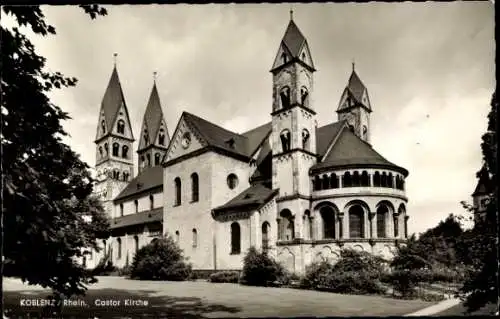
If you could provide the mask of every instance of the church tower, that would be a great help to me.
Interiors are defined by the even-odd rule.
[[[108,216],[112,217],[112,201],[124,188],[134,173],[133,169],[132,146],[134,139],[128,112],[115,63],[114,68],[102,101],[99,113],[96,137],[95,141],[96,147],[96,163],[95,168],[97,172],[97,178],[95,188],[96,193],[100,195],[105,209]]]
[[[141,173],[146,167],[160,166],[165,155],[170,141],[166,122],[164,118],[158,93],[155,80],[150,96],[149,101],[147,105],[142,124],[139,145],[137,152],[139,157],[138,161],[139,173]]]
[[[366,142],[370,143],[370,114],[372,111],[367,89],[360,79],[355,70],[355,66],[353,62],[352,72],[347,85],[341,97],[337,112],[339,120],[345,120],[350,128],[355,134]]]
[[[280,46],[271,71],[273,78],[272,133],[273,162],[272,167],[273,174],[272,179],[273,189],[279,189],[278,211],[286,215],[277,217],[290,218],[297,215],[296,222],[300,224],[300,217],[309,207],[308,197],[311,191],[309,172],[309,168],[316,163],[316,113],[312,104],[313,86],[313,74],[315,70],[310,50],[307,41],[293,20],[293,11],[290,11],[290,20]],[[291,231],[287,237],[296,238],[302,235]],[[298,230],[302,228],[298,224],[293,228]],[[282,222],[280,227],[287,227]]]

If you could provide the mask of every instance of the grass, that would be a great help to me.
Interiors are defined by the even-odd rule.
[[[434,304],[418,300],[396,300],[391,298],[376,296],[356,296],[295,289],[251,287],[234,284],[220,284],[204,282],[178,282],[138,281],[115,277],[99,277],[99,283],[91,287],[86,296],[77,299],[86,301],[87,307],[62,307],[62,318],[87,318],[91,317],[104,318],[182,318],[223,317],[286,317],[315,316],[319,317],[332,316],[402,316]],[[4,282],[4,309],[8,309],[13,317],[34,318],[48,318],[53,317],[50,309],[20,307],[21,298],[43,298],[50,294],[48,290]],[[99,306],[95,304],[95,299],[121,301],[119,306]],[[125,299],[147,300],[148,306],[125,306]]]

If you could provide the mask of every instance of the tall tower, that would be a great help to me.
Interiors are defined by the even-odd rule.
[[[100,195],[105,209],[110,217],[112,216],[112,210],[113,206],[112,201],[123,189],[134,174],[133,167],[132,146],[134,139],[128,112],[115,63],[114,68],[102,101],[98,119],[96,138],[95,142],[96,146],[96,163],[97,179],[95,187],[96,193]]]
[[[352,131],[360,138],[369,143],[370,141],[370,114],[372,111],[367,89],[360,79],[355,70],[355,65],[353,62],[352,67],[352,72],[347,85],[341,97],[337,111],[339,120],[346,120]]]
[[[309,208],[309,203],[307,199],[311,191],[309,175],[309,168],[316,163],[316,114],[314,110],[312,101],[313,85],[313,74],[315,70],[310,51],[307,41],[293,20],[292,10],[290,20],[280,46],[271,71],[273,78],[272,135],[273,159],[272,168],[273,172],[272,183],[274,189],[279,188],[280,192],[280,198],[278,206],[279,211],[287,209],[288,214],[301,216],[305,210]],[[294,227],[299,230],[302,227]],[[295,237],[300,236],[298,232]]]
[[[492,193],[491,182],[489,174],[485,166],[484,165],[477,174],[478,182],[474,191],[472,195],[473,201],[473,206],[475,210],[474,215],[474,221],[477,222],[479,218],[484,218],[487,211],[488,206]]]
[[[150,96],[149,101],[147,105],[142,124],[139,145],[137,152],[139,157],[138,161],[139,173],[141,173],[145,168],[155,166],[161,165],[163,158],[166,153],[170,140],[166,122],[164,118],[158,93],[155,80]]]

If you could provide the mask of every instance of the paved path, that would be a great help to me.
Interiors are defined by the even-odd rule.
[[[141,281],[129,280],[117,277],[99,277],[99,282],[91,286],[85,298],[88,305],[87,311],[126,312],[133,316],[145,311],[162,310],[161,314],[175,315],[185,318],[230,317],[285,317],[316,316],[320,317],[331,316],[402,316],[426,307],[433,303],[416,300],[399,300],[377,296],[366,296],[346,295],[314,291],[280,288],[251,287],[234,284],[219,284],[204,282],[175,282]],[[4,283],[4,291],[6,296],[10,296],[11,303],[19,303],[19,298],[26,298],[26,294],[33,296],[45,296],[47,291],[40,287],[27,286],[16,280],[6,279]],[[99,308],[93,305],[96,299],[118,299],[136,299],[149,300],[149,305],[145,308],[117,308],[113,310]],[[68,313],[77,310],[67,309]]]
[[[406,315],[407,316],[427,316],[431,315],[436,314],[452,307],[459,304],[460,303],[460,299],[456,298],[452,298],[443,301],[439,303],[420,310]]]

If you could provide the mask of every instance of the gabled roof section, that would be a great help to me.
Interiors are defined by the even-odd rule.
[[[352,100],[356,104],[361,104],[371,111],[370,103],[363,103],[363,96],[367,90],[366,86],[363,83],[355,71],[353,65],[353,69],[348,81],[346,88],[347,93]],[[347,107],[343,105],[340,105],[337,111],[341,111]]]
[[[472,195],[473,197],[475,196],[486,195],[491,194],[491,183],[487,169],[483,166],[481,170],[477,173],[478,178],[478,182],[476,187]]]
[[[300,53],[302,47],[306,41],[306,39],[293,20],[292,18],[289,23],[284,36],[282,42],[288,49],[292,57],[298,57]]]
[[[349,130],[342,130],[334,145],[323,161],[313,166],[310,170],[315,171],[328,168],[345,167],[385,167],[397,170],[407,177],[409,171],[390,162],[377,152],[367,143],[362,140],[352,132]]]
[[[122,191],[114,200],[115,202],[126,198],[143,192],[147,190],[162,186],[163,184],[163,166],[153,166],[145,169],[134,178]]]
[[[316,129],[316,150],[319,158],[322,158],[327,152],[332,143],[338,135],[346,122],[343,120],[331,123],[327,125],[320,127]]]
[[[225,211],[237,208],[240,211],[246,209],[248,210],[257,209],[268,202],[277,192],[277,190],[273,190],[267,187],[262,184],[256,184],[251,186],[236,196],[225,204],[214,209],[214,213],[215,212]]]
[[[106,132],[107,134],[111,132],[114,121],[122,104],[125,104],[125,101],[117,70],[116,65],[113,69],[112,74],[103,98],[101,104],[101,109],[104,113],[106,125]]]
[[[254,154],[266,139],[272,131],[272,126],[270,122],[264,124],[249,131],[240,134],[247,138],[247,150],[250,156]]]
[[[163,114],[162,110],[159,96],[157,88],[155,83],[153,86],[150,96],[143,119],[142,131],[140,136],[142,137],[144,133],[144,129],[147,128],[149,137],[149,143],[146,145],[144,138],[140,138],[138,150],[142,149],[152,144],[154,144],[163,118]],[[168,131],[167,134],[168,137]]]

